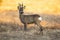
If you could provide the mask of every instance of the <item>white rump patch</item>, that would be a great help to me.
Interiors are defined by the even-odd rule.
[[[42,20],[42,17],[39,17],[38,20]]]

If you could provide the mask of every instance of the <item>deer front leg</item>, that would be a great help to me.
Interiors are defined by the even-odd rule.
[[[24,24],[24,31],[28,30],[27,29],[27,24]]]

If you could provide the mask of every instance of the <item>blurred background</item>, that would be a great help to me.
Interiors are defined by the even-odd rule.
[[[45,27],[49,28],[47,27],[52,28],[60,28],[59,25],[60,27],[60,0],[0,0],[0,23],[10,23],[22,25],[21,20],[20,22],[19,17],[18,8],[17,10],[18,3],[23,3],[26,7],[24,11],[25,13],[26,15],[26,13],[31,14],[37,14],[41,15],[42,19],[41,23],[40,24],[44,27]]]

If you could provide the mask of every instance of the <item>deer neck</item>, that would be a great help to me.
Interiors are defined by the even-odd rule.
[[[23,16],[23,14],[20,14],[20,18],[24,17]]]

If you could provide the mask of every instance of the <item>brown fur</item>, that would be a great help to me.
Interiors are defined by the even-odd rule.
[[[21,21],[24,25],[24,30],[27,30],[27,24],[29,24],[33,23],[39,26],[40,28],[41,33],[43,30],[42,25],[41,27],[40,22],[42,21],[37,19],[41,16],[37,14],[30,15],[26,15],[22,14],[25,13],[23,11],[24,7],[23,4],[19,6],[18,5],[19,13],[19,17]]]

